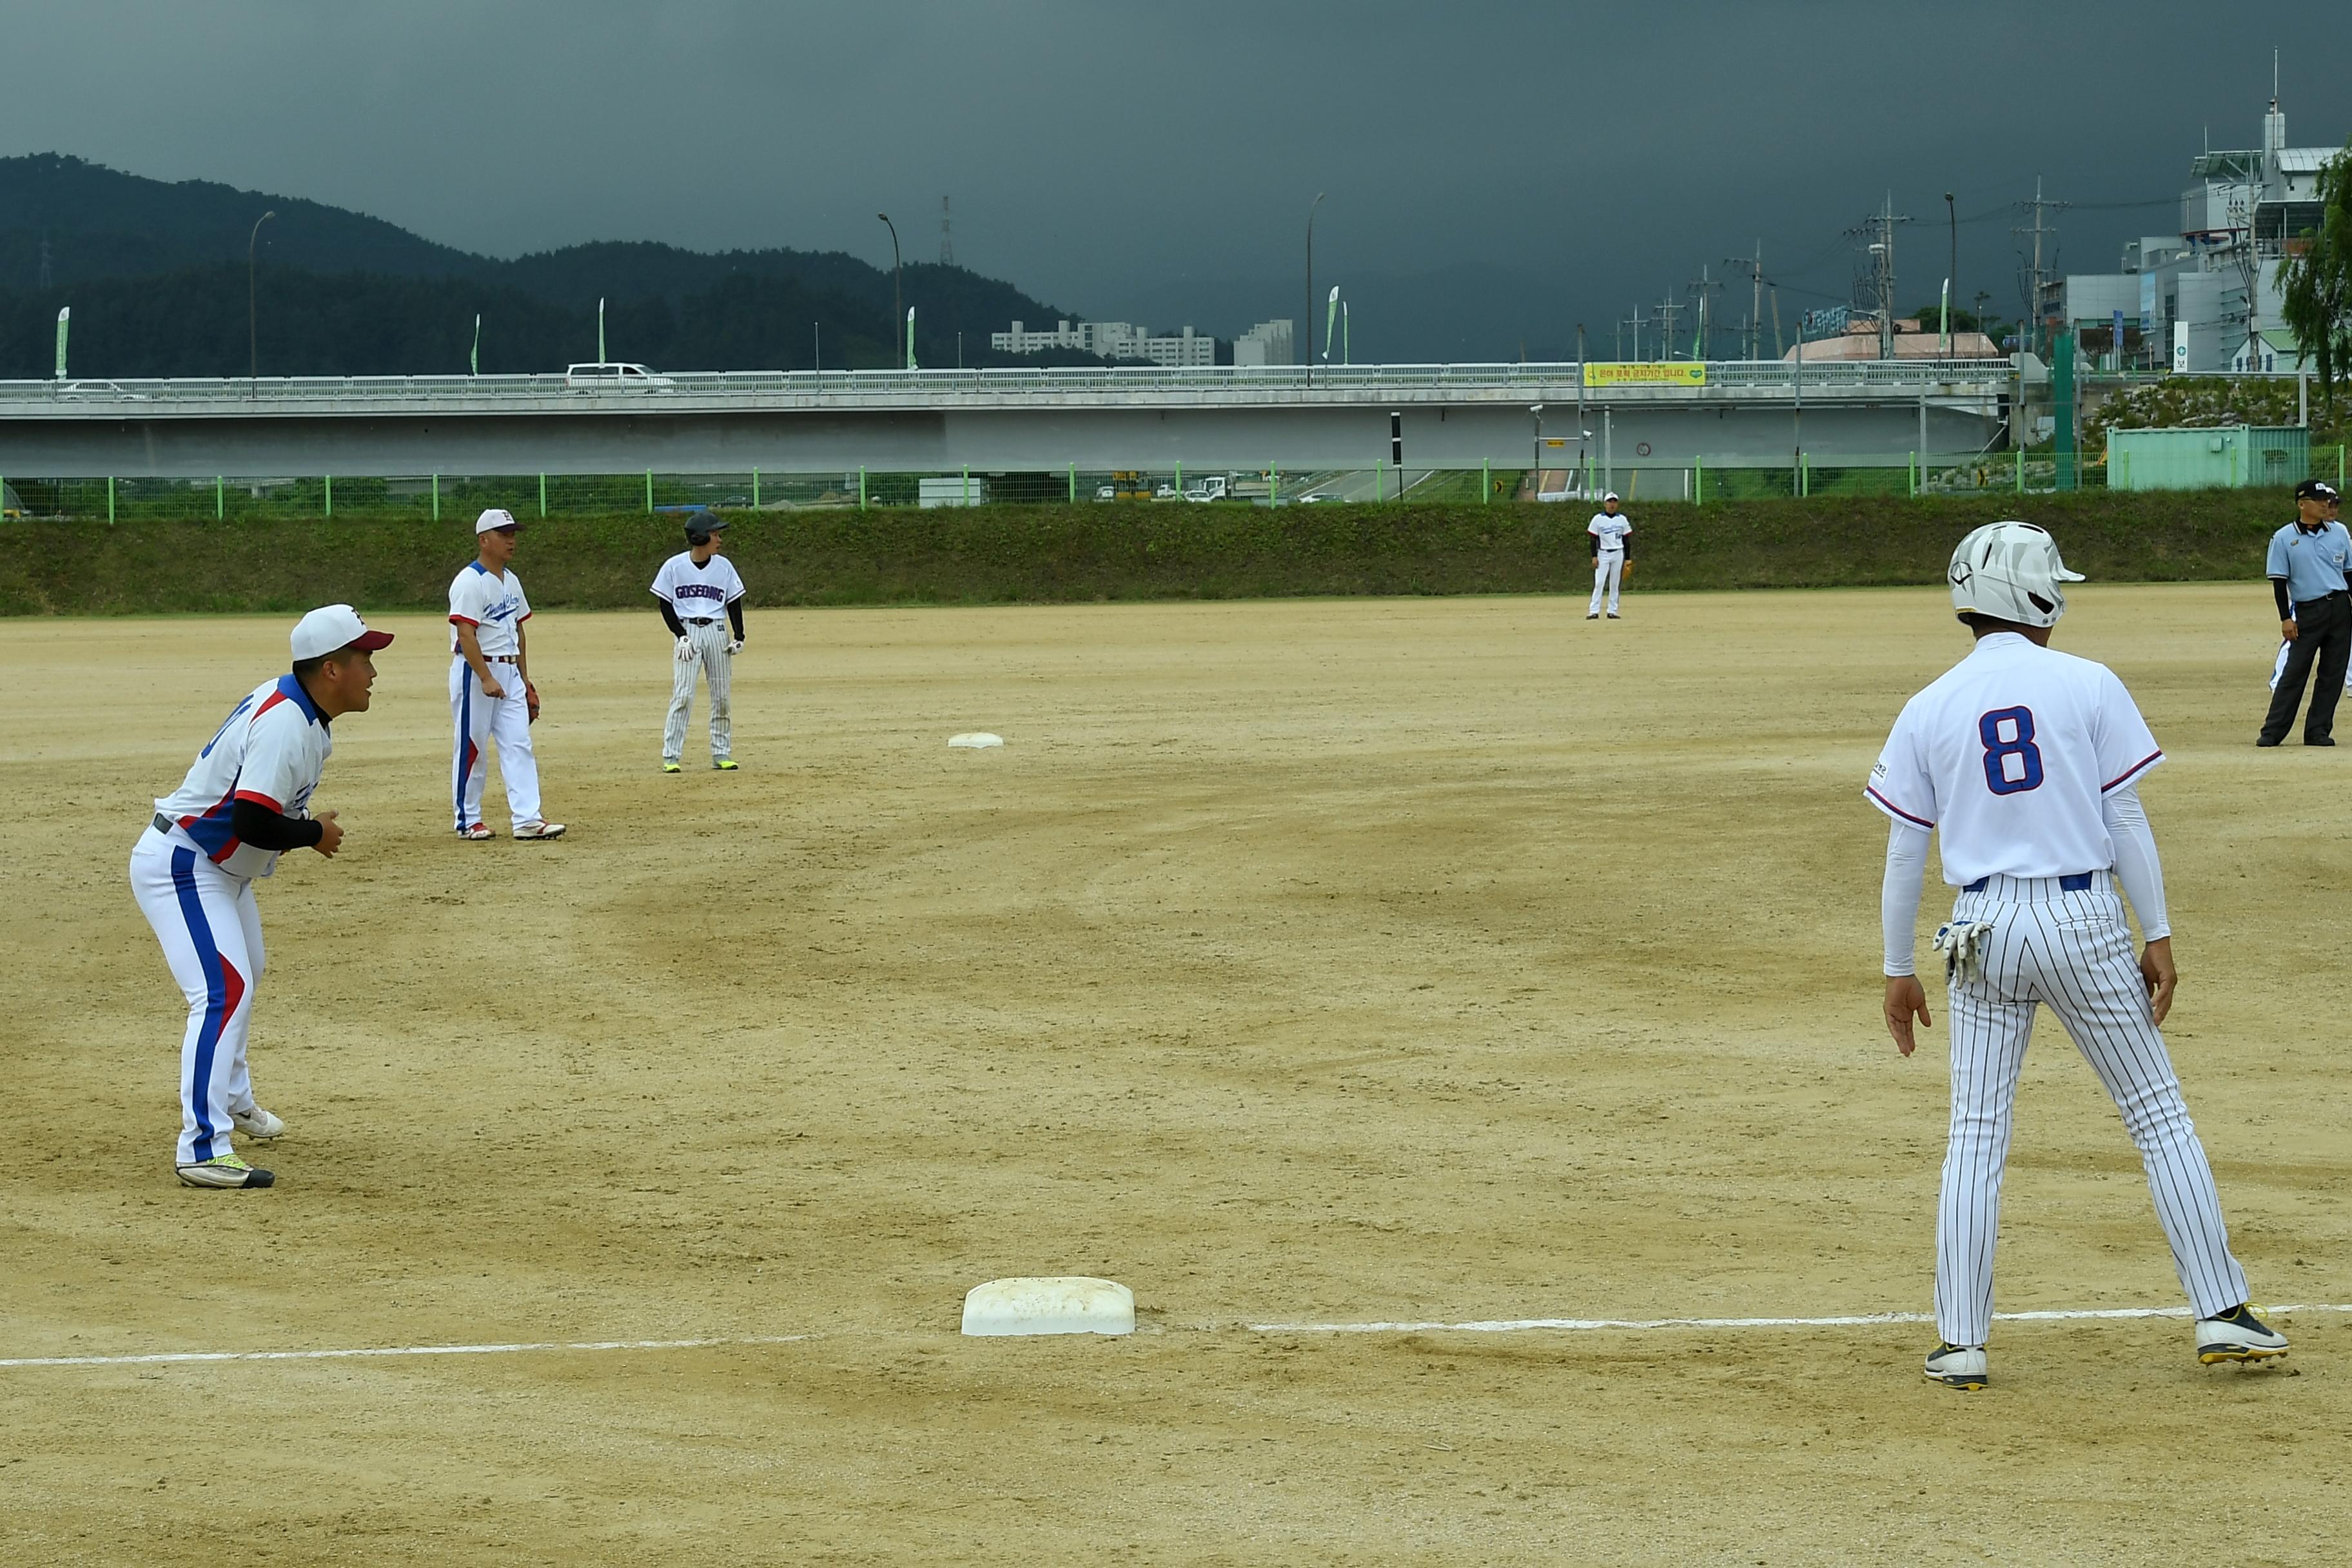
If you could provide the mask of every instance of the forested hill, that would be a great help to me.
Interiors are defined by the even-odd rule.
[[[476,313],[482,314],[481,372],[544,371],[596,356],[595,302],[604,299],[610,355],[678,369],[806,369],[821,350],[827,367],[893,363],[892,275],[847,254],[782,249],[703,254],[659,243],[603,241],[501,261],[436,244],[384,221],[321,204],[196,181],[165,184],[56,154],[0,158],[0,379],[50,375],[57,309],[73,306],[69,371],[86,376],[240,375],[247,370],[246,258],[255,220],[274,210],[259,244],[259,356],[263,374],[465,374]],[[961,268],[915,262],[902,271],[904,302],[916,308],[919,363],[943,366],[962,363],[1097,363],[1079,354],[1009,360],[984,346],[1013,318],[1044,324],[1068,313]],[[43,242],[47,242],[50,288],[39,287]]]

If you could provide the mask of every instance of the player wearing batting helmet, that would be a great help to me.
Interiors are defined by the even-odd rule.
[[[2066,604],[2062,584],[2077,582],[2045,530],[2007,521],[1971,531],[1948,564],[1953,609],[1977,639],[1969,655],[1906,703],[1871,773],[1864,795],[1890,821],[1882,896],[1885,1026],[1906,1058],[1929,1018],[1926,993],[1914,971],[1914,933],[1929,835],[1939,836],[1943,879],[1958,890],[1951,920],[1936,933],[1948,988],[1950,1118],[1937,1216],[1935,1307],[1940,1340],[1924,1361],[1929,1381],[1968,1390],[1986,1384],[2000,1199],[2021,1067],[2040,1005],[2054,1012],[2115,1102],[2138,1152],[2180,1282],[2192,1308],[2197,1356],[2207,1364],[2283,1356],[2288,1342],[2249,1307],[2247,1280],[2231,1248],[2208,1158],[2191,1121],[2160,1030],[2177,984],[2161,869],[2137,782],[2165,759],[2130,694],[2110,668],[2047,647]],[[2126,900],[2146,942],[2135,962]]]

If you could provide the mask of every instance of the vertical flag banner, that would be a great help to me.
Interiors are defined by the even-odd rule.
[[[1952,346],[1953,335],[1949,318],[1951,310],[1950,298],[1951,280],[1948,278],[1944,281],[1941,299],[1941,328],[1939,331],[1939,352],[1948,355]]]
[[[918,369],[915,344],[915,309],[909,306],[907,311],[906,368],[911,370]]]
[[[1323,360],[1327,363],[1339,312],[1340,290],[1337,285],[1330,289],[1327,305],[1327,321],[1324,339]]]
[[[607,363],[604,324],[605,300],[600,297],[597,314],[598,329],[598,353],[597,356],[599,363]]]
[[[474,319],[474,329],[472,348],[469,359],[469,370],[471,374],[478,376],[478,351],[481,318],[478,312]]]
[[[55,355],[55,375],[61,381],[67,377],[67,357],[70,307],[64,307],[59,310],[57,320]]]

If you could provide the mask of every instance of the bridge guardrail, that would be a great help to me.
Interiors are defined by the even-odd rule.
[[[1245,367],[665,372],[666,386],[573,385],[562,374],[132,379],[0,382],[0,416],[134,416],[142,412],[281,412],[291,406],[395,409],[417,405],[491,409],[656,408],[679,402],[956,402],[1072,395],[1279,398],[1286,395],[1522,394],[1563,398],[1575,395],[1582,367],[1566,363]],[[1709,362],[1705,389],[1634,385],[1583,388],[1590,403],[1637,401],[1709,389],[1793,395],[1799,386],[1824,396],[1872,391],[1908,396],[1941,389],[1979,393],[2011,380],[2011,362],[2000,359],[1875,362]]]

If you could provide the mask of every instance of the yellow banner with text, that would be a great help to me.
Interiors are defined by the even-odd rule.
[[[1706,384],[1706,365],[1703,362],[1619,363],[1587,363],[1583,368],[1584,385],[1592,386],[1651,385],[1701,386]]]

